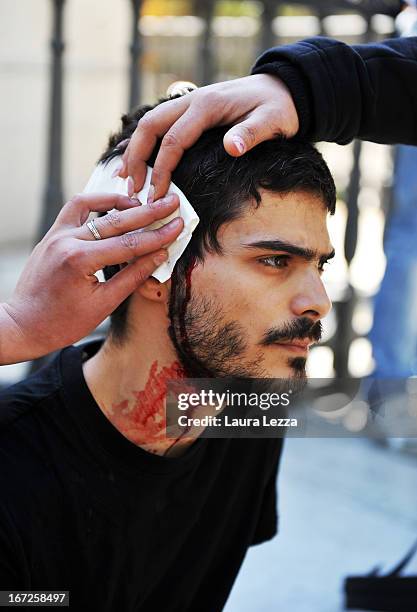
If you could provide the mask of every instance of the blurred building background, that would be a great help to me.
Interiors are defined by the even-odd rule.
[[[0,7],[0,78],[2,86],[0,128],[3,139],[0,164],[2,194],[0,232],[0,301],[8,299],[31,248],[66,199],[82,190],[110,132],[117,128],[120,115],[138,102],[154,102],[173,80],[191,80],[200,84],[247,75],[257,55],[265,48],[319,34],[333,36],[350,43],[387,38],[395,32],[394,19],[403,4],[400,0],[279,1],[221,0],[2,0]],[[347,572],[365,572],[378,562],[394,565],[417,533],[417,476],[414,456],[396,455],[393,450],[372,445],[363,439],[288,440],[283,466],[281,493],[281,535],[270,544],[251,550],[227,609],[231,612],[289,610],[296,612],[328,612],[341,609],[341,581]],[[384,273],[383,235],[386,215],[390,208],[393,152],[388,146],[356,142],[346,146],[319,144],[335,177],[338,190],[337,214],[329,222],[337,257],[324,278],[336,307],[326,320],[324,345],[313,349],[309,364],[310,377],[365,377],[373,368],[371,349],[367,336],[372,324],[372,297],[377,291]],[[24,376],[28,364],[0,368],[0,386]],[[55,81],[51,71],[55,60]]]

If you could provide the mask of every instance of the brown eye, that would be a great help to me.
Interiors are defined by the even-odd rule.
[[[276,255],[274,256],[270,256],[260,259],[260,261],[263,265],[276,268],[279,269],[286,268],[288,265],[289,260],[289,256],[285,255]]]

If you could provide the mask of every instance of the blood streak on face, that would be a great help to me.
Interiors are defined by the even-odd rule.
[[[189,351],[189,343],[188,341],[185,323],[185,317],[187,306],[191,298],[191,280],[192,272],[196,265],[196,261],[194,257],[186,271],[185,286],[185,296],[180,310],[179,317],[180,334],[181,342],[185,350]]]
[[[190,324],[190,314],[187,310],[191,302],[192,294],[192,274],[198,263],[197,258],[192,258],[184,272],[175,269],[171,279],[171,295],[169,309],[169,313],[171,324],[168,331],[172,342],[182,365],[186,373],[189,378],[210,378],[212,375],[211,371],[198,359],[192,347],[187,328]]]

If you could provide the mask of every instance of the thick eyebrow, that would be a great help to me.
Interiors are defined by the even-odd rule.
[[[247,243],[243,245],[246,248],[268,250],[280,252],[285,252],[302,258],[307,261],[313,261],[318,260],[321,264],[331,259],[335,256],[335,251],[333,248],[329,253],[319,254],[316,250],[302,247],[280,240],[264,240],[251,243]]]

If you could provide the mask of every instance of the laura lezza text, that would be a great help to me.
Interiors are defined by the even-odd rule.
[[[181,427],[237,427],[298,427],[298,420],[295,418],[273,418],[263,414],[262,418],[254,417],[231,417],[227,414],[222,418],[215,416],[206,416],[199,418],[182,415],[178,417],[178,425]]]

